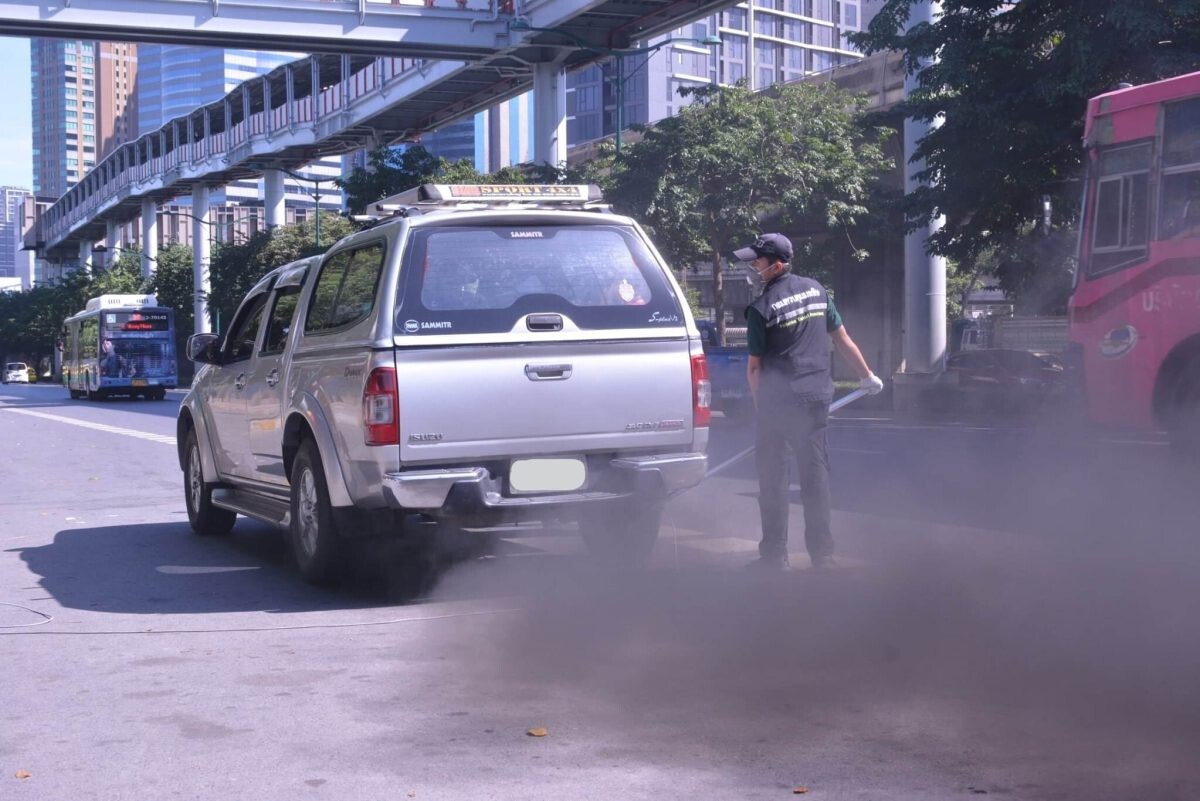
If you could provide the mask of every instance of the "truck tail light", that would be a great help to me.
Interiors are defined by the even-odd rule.
[[[709,427],[711,417],[711,386],[706,358],[703,354],[699,354],[691,356],[691,367],[693,394],[693,427]]]
[[[379,367],[372,370],[367,379],[363,394],[363,420],[365,435],[366,445],[384,445],[399,444],[399,408],[397,382],[395,369],[390,367]]]

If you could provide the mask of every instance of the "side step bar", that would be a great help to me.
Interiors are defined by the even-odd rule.
[[[287,497],[267,495],[229,488],[218,488],[213,490],[211,500],[214,506],[263,521],[285,530],[290,527],[290,501]]]

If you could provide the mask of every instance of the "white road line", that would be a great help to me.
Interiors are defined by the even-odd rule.
[[[177,444],[175,436],[156,434],[137,430],[76,419],[58,415],[0,405],[0,410],[10,413],[28,416],[81,427],[93,430],[127,436],[173,446]]]

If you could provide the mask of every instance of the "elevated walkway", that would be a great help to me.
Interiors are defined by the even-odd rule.
[[[255,46],[289,50],[327,48],[350,54],[313,56],[282,66],[266,76],[241,84],[220,101],[194,111],[113,151],[43,215],[26,239],[26,246],[51,259],[73,258],[146,210],[148,204],[244,178],[268,175],[268,221],[272,219],[271,170],[297,168],[315,159],[415,137],[534,88],[534,152],[538,162],[559,163],[565,160],[565,71],[603,58],[610,49],[661,34],[732,4],[731,0],[466,0],[461,8],[441,8],[451,0],[434,0],[432,8],[368,3],[262,0],[191,2],[187,0],[74,0],[48,14],[40,2],[0,0],[0,33],[30,34],[36,30],[28,9],[39,8],[36,33],[122,39],[141,37],[146,41],[179,41],[171,31],[193,30],[193,44],[247,46],[236,34],[255,35]],[[317,6],[340,19],[342,36],[316,41],[288,16],[295,12],[303,22]],[[369,56],[387,44],[394,53],[436,55],[445,60]],[[121,16],[142,14],[157,20],[158,27]],[[245,23],[225,30],[236,7]],[[391,30],[366,31],[367,19]],[[88,11],[82,18],[64,13],[72,9]]]

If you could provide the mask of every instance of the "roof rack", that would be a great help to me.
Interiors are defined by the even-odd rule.
[[[593,184],[562,185],[556,184],[424,184],[414,188],[369,204],[365,215],[355,215],[353,219],[375,221],[395,216],[409,217],[432,211],[443,211],[504,208],[541,208],[552,207],[604,211],[608,210],[599,187]]]

